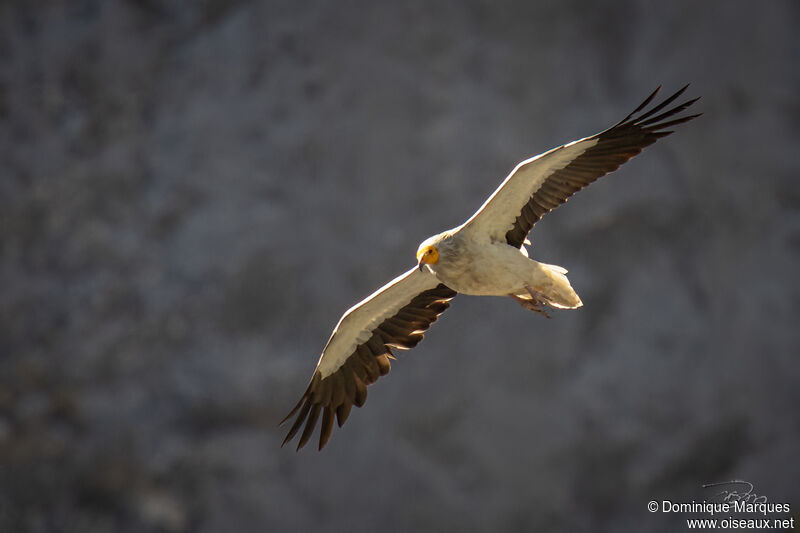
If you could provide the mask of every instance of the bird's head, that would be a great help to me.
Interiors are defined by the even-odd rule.
[[[447,236],[440,234],[429,238],[422,242],[417,250],[416,257],[420,271],[422,271],[424,265],[436,265],[440,259],[440,254],[445,252],[446,245],[445,241]]]
[[[436,264],[439,259],[439,252],[436,246],[432,244],[421,245],[418,250],[416,256],[420,271],[422,271],[424,264]]]

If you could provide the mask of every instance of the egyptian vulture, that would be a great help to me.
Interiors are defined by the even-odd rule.
[[[540,263],[529,258],[525,247],[527,234],[541,217],[568,200],[570,196],[602,176],[615,170],[647,146],[672,133],[668,128],[689,121],[700,114],[674,118],[698,99],[669,107],[686,89],[688,85],[660,103],[644,111],[659,91],[659,87],[629,115],[605,131],[556,148],[519,163],[476,213],[462,225],[433,236],[422,242],[416,254],[417,265],[394,279],[348,310],[339,321],[323,350],[306,391],[281,424],[296,414],[296,419],[282,444],[290,441],[305,423],[297,448],[302,448],[308,442],[322,414],[319,450],[328,442],[336,418],[340,427],[346,421],[353,405],[361,407],[366,400],[367,386],[389,372],[393,349],[407,350],[417,345],[425,332],[449,306],[449,302],[459,293],[470,295],[509,296],[526,308],[544,314],[545,305],[560,309],[575,309],[583,304],[571,286],[562,267]]]

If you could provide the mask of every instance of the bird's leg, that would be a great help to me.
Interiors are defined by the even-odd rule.
[[[543,315],[547,318],[550,318],[549,314],[543,309],[547,302],[540,294],[529,287],[525,286],[526,291],[531,295],[531,299],[523,298],[514,294],[510,294],[511,297],[524,308]]]
[[[544,315],[546,318],[550,318],[546,311],[542,308],[542,303],[532,300],[520,297],[513,294],[508,295],[511,297],[524,308],[531,311]]]

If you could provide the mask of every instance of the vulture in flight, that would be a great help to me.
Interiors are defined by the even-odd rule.
[[[560,309],[575,309],[583,304],[566,277],[567,270],[558,266],[541,263],[529,258],[526,247],[528,233],[540,218],[568,200],[573,194],[621,165],[661,138],[672,133],[669,129],[700,115],[676,116],[699,99],[673,104],[688,86],[646,110],[659,91],[660,86],[631,113],[615,125],[599,133],[564,145],[520,162],[481,207],[462,225],[430,237],[421,243],[416,254],[417,264],[345,312],[324,348],[307,388],[297,404],[281,423],[297,416],[283,443],[290,441],[302,427],[297,450],[308,442],[321,416],[320,450],[331,436],[334,420],[342,427],[353,406],[361,407],[366,400],[367,387],[390,370],[393,349],[406,350],[415,347],[423,338],[424,333],[450,305],[450,301],[458,294],[482,296],[509,296],[525,308],[543,314],[547,306]]]

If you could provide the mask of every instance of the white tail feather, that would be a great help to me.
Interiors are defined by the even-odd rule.
[[[582,301],[572,287],[566,275],[567,270],[561,266],[539,263],[549,282],[540,288],[542,295],[550,306],[562,309],[573,309],[583,306]]]

